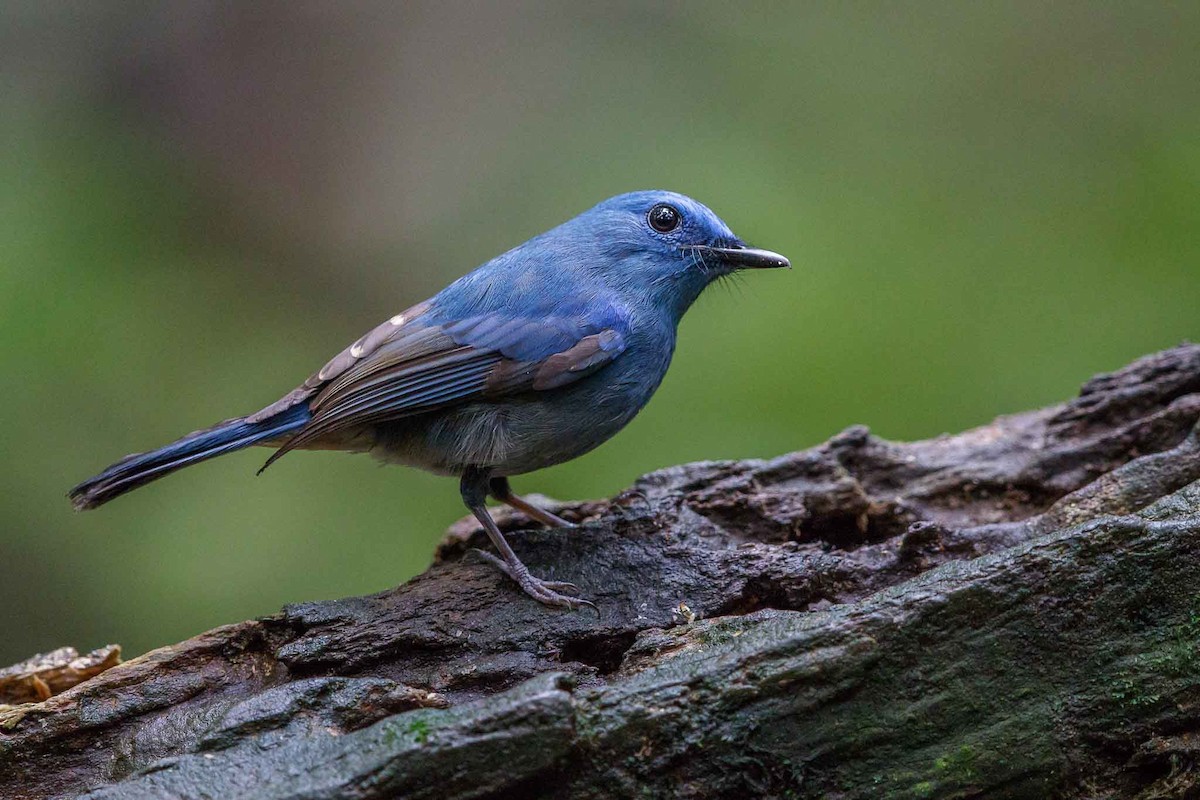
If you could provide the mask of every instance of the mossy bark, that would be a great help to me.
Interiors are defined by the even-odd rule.
[[[1070,404],[1009,417],[960,435],[907,444],[884,442],[855,427],[814,449],[769,460],[682,465],[647,476],[612,501],[565,506],[560,513],[584,523],[578,532],[526,530],[520,516],[502,516],[516,549],[537,574],[574,582],[601,607],[600,615],[550,611],[530,601],[467,551],[486,540],[468,521],[454,528],[430,570],[401,587],[375,596],[293,606],[272,617],[227,626],[123,664],[53,698],[0,713],[0,796],[86,796],[94,798],[674,797],[915,798],[952,797],[1176,798],[1200,797],[1200,346],[1180,346],[1089,382]]]

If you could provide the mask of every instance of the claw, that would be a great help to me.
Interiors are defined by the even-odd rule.
[[[545,581],[534,576],[526,570],[516,570],[501,558],[480,549],[472,548],[469,552],[476,554],[515,581],[528,596],[545,605],[563,607],[573,610],[586,607],[591,609],[599,617],[598,607],[592,602],[577,596],[578,587],[571,582]]]

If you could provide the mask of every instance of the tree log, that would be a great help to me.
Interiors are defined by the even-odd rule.
[[[0,711],[0,797],[176,798],[790,797],[795,798],[1182,798],[1200,795],[1200,346],[1185,344],[1092,380],[1065,405],[1001,418],[977,430],[915,443],[886,442],[855,426],[816,448],[771,459],[688,464],[649,474],[613,500],[559,506],[581,529],[546,532],[514,513],[497,513],[515,549],[536,575],[575,582],[600,613],[552,611],[530,600],[469,550],[487,541],[469,520],[455,525],[429,570],[399,588],[372,596],[290,606],[273,616],[226,626],[123,663],[48,699]]]

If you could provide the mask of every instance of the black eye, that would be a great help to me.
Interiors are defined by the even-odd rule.
[[[678,210],[669,204],[659,204],[651,208],[647,216],[648,223],[655,230],[661,233],[667,233],[676,229],[681,224],[681,216]]]

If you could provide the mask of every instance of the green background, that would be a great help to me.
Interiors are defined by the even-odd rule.
[[[507,6],[133,3],[121,9],[14,3],[1,36],[0,351],[4,371],[0,460],[0,665],[55,646],[122,643],[130,655],[294,602],[381,590],[424,569],[444,528],[464,513],[453,481],[342,454],[296,453],[255,479],[266,451],[246,451],[196,467],[85,515],[71,513],[65,490],[115,459],[274,400],[364,331],[501,251],[619,191],[667,187],[705,201],[745,239],[790,256],[794,270],[749,275],[730,291],[714,287],[684,320],[674,366],[652,403],[625,432],[586,458],[514,481],[516,488],[568,499],[609,495],[651,469],[695,459],[767,456],[814,445],[854,422],[898,440],[928,437],[1069,397],[1088,376],[1200,334],[1200,4],[613,4],[596,11],[559,4]]]

